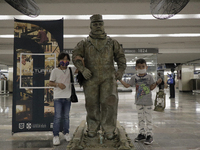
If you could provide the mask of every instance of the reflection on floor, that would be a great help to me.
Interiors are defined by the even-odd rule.
[[[151,145],[145,145],[141,142],[137,143],[133,142],[136,150],[200,150],[200,95],[194,95],[189,92],[182,92],[176,91],[176,95],[175,99],[169,99],[169,90],[167,89],[165,90],[166,96],[166,108],[164,112],[153,112],[154,124],[154,143]],[[7,95],[0,95],[0,150],[57,150],[66,149],[67,143],[64,139],[62,134],[60,135],[61,139],[61,145],[56,147],[52,143],[52,132],[30,132],[11,134],[12,118],[12,94]],[[125,129],[129,136],[132,140],[136,137],[138,132],[137,119],[137,114],[136,109],[134,103],[134,92],[119,92],[119,100],[118,119]],[[71,135],[82,120],[85,120],[86,114],[84,103],[84,95],[82,92],[78,92],[79,103],[72,104],[70,119],[71,131]],[[153,98],[155,98],[156,89],[153,93]]]

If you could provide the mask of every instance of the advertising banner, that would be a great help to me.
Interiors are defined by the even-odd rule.
[[[20,132],[41,131],[52,131],[53,125],[54,110],[53,95],[53,91],[52,87],[49,87],[49,79],[51,71],[56,67],[56,60],[58,55],[63,49],[63,20],[47,21],[35,21],[19,20],[15,19],[14,26],[14,43],[13,84],[13,106],[12,129],[12,133]]]

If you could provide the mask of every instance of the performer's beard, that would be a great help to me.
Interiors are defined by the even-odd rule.
[[[89,34],[89,36],[93,39],[106,39],[107,34],[106,34],[103,30],[101,34],[96,34],[91,31]]]

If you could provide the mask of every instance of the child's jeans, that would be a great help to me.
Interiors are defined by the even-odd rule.
[[[63,124],[63,134],[69,133],[69,115],[71,104],[71,103],[70,99],[64,98],[60,98],[58,99],[54,99],[54,105],[55,111],[54,118],[53,131],[53,135],[55,136],[59,136],[60,126],[60,122],[62,117],[64,117]]]
[[[139,133],[144,135],[148,135],[146,136],[151,135],[151,136],[153,135],[152,128],[152,106],[136,105],[137,110],[138,114],[138,119]]]

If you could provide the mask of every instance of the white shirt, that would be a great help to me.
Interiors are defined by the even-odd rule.
[[[50,81],[52,81],[58,83],[62,83],[67,87],[64,89],[63,90],[58,87],[54,87],[54,99],[63,98],[70,98],[71,94],[71,87],[70,72],[69,68],[68,66],[66,70],[62,70],[57,68],[53,69],[50,76]],[[73,75],[76,69],[75,67],[71,67],[72,73]]]

